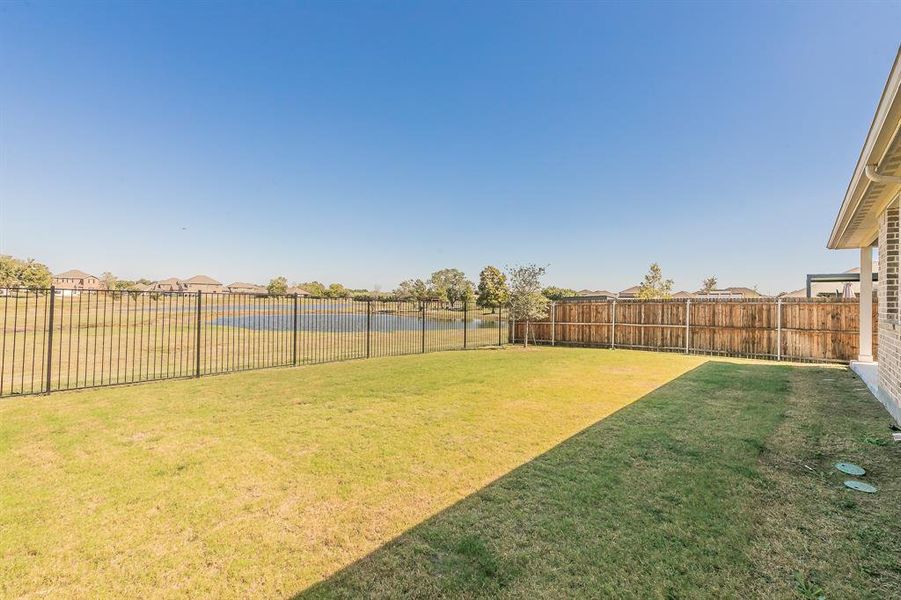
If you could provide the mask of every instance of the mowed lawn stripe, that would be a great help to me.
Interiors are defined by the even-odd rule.
[[[711,361],[666,385],[565,442],[318,585],[299,594],[299,598],[402,597],[574,597],[676,598],[681,597],[799,597],[803,598],[892,597],[901,587],[901,479],[898,472],[901,449],[888,445],[888,416],[851,373],[838,369]],[[882,496],[867,496],[846,490],[832,464],[842,457],[867,465]]]
[[[80,596],[196,594],[241,597],[251,594],[286,596],[306,589],[603,418],[705,362],[703,358],[622,351],[557,349],[456,352],[279,370],[0,401],[0,577],[0,596],[53,592]]]

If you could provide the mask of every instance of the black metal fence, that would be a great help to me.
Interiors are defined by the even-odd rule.
[[[493,310],[438,302],[363,300],[238,294],[50,289],[38,290],[0,289],[0,396],[38,393],[266,368],[499,345],[508,342],[509,329],[504,309]]]

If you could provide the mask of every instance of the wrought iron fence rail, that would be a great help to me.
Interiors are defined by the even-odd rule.
[[[31,394],[280,367],[498,345],[508,342],[509,328],[505,309],[478,309],[459,303],[369,300],[195,292],[138,292],[49,288],[36,290],[0,289],[0,396]]]

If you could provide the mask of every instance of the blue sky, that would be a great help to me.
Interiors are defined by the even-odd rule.
[[[638,282],[651,261],[658,261],[680,289],[694,289],[711,273],[725,285],[749,285],[772,293],[802,287],[806,273],[849,269],[858,259],[853,251],[827,251],[824,245],[901,38],[901,3],[663,3],[623,4],[557,3],[92,3],[4,2],[0,14],[0,252],[43,260],[55,271],[71,268],[153,278],[206,273],[222,280],[266,281],[274,275],[391,289],[399,280],[457,266],[475,279],[482,266],[535,262],[549,265],[547,284],[617,290]]]

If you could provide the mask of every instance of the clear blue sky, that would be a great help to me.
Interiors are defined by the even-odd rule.
[[[484,264],[549,263],[548,284],[618,290],[638,282],[651,261],[659,261],[678,289],[694,289],[711,273],[725,285],[750,285],[771,293],[801,287],[806,273],[841,270],[856,265],[856,253],[828,251],[824,245],[901,38],[901,3],[654,3],[636,4],[542,3],[212,3],[158,2],[90,3],[30,1],[0,4],[0,252],[43,260],[55,271],[72,268],[150,278],[206,273],[222,280],[266,281],[275,274],[389,289],[402,279],[458,266],[474,279]]]

